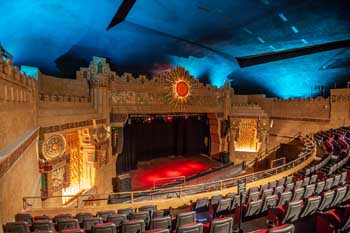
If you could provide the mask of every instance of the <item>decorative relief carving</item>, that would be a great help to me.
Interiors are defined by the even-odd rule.
[[[62,156],[64,153],[66,149],[66,141],[63,135],[59,134],[55,134],[51,136],[43,143],[42,150],[42,152],[45,158],[50,160],[51,159]]]

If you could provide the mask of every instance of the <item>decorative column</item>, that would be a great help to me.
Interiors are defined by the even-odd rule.
[[[235,142],[238,136],[239,125],[240,121],[241,120],[237,119],[230,118],[230,131],[228,143],[229,143],[229,147],[230,161],[236,162],[235,149]]]
[[[259,140],[261,144],[260,147],[259,154],[264,153],[266,150],[267,152],[268,137],[269,133],[268,135],[269,124],[269,120],[267,119],[260,119],[259,118],[258,123]]]

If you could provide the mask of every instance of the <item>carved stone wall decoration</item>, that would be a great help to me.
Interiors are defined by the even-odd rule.
[[[101,126],[97,129],[96,133],[98,141],[100,142],[104,141],[108,139],[110,135],[110,133],[106,126]]]
[[[191,97],[196,94],[195,93],[195,89],[193,84],[192,84],[194,80],[190,75],[184,68],[180,67],[174,69],[169,72],[165,73],[167,84],[165,87],[167,89],[167,93],[166,98],[169,104],[173,105],[175,107],[180,107],[184,105],[190,105],[192,104]]]
[[[43,142],[42,151],[45,158],[50,160],[63,155],[66,149],[66,141],[64,136],[60,134],[56,134],[49,136],[49,138]]]

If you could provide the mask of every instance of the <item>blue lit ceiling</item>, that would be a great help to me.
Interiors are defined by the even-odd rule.
[[[0,1],[1,16],[0,21],[0,43],[13,55],[15,64],[38,67],[44,73],[65,77],[73,77],[79,66],[87,66],[93,55],[107,57],[113,69],[119,73],[127,72],[152,75],[178,65],[184,66],[193,75],[203,81],[221,87],[225,80],[229,80],[237,93],[265,93],[269,96],[286,97],[305,97],[319,94],[318,86],[333,87],[336,82],[337,87],[345,86],[350,77],[350,49],[340,49],[242,68],[231,58],[271,52],[346,39],[350,39],[350,0],[206,0],[137,0],[125,21],[106,31],[107,27],[121,3],[121,0],[17,0],[15,1]]]

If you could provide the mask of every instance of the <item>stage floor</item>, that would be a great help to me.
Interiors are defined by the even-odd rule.
[[[132,190],[142,190],[149,189],[153,188],[154,182],[155,179],[164,178],[171,178],[165,182],[170,182],[172,177],[177,177],[182,176],[189,177],[198,173],[211,169],[209,168],[218,167],[222,165],[221,163],[202,155],[195,155],[197,156],[184,157],[180,156],[174,157],[167,157],[156,159],[150,161],[138,163],[138,169],[131,171],[130,172],[132,183]],[[157,181],[158,185],[161,181]]]

